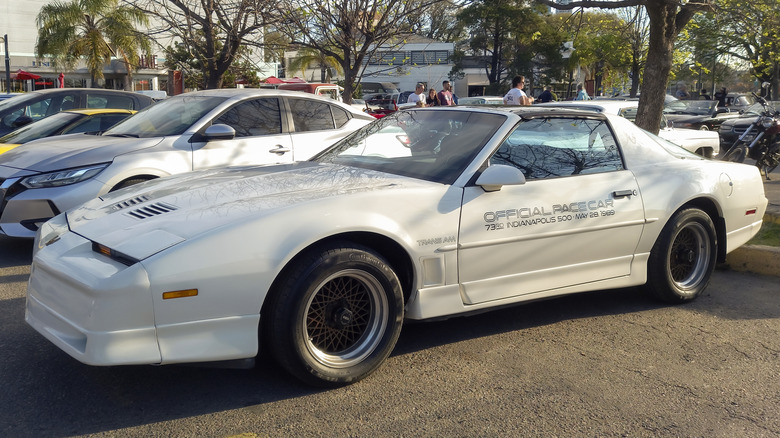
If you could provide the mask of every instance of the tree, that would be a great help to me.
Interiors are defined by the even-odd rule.
[[[637,112],[636,125],[655,133],[659,131],[668,79],[672,68],[675,41],[682,30],[697,12],[712,8],[712,0],[671,1],[667,0],[615,0],[611,1],[587,0],[576,0],[566,4],[560,4],[552,0],[536,0],[560,10],[572,10],[576,8],[595,8],[610,9],[639,6],[644,6],[649,22],[649,35],[647,60],[642,81],[642,90]]]
[[[336,58],[327,55],[320,51],[309,48],[304,48],[299,50],[297,55],[286,67],[286,71],[292,74],[297,71],[301,71],[303,76],[305,76],[305,71],[310,65],[314,64],[320,71],[320,82],[329,82],[334,75],[343,73],[341,66]]]
[[[410,17],[443,0],[281,0],[277,7],[283,14],[277,27],[291,39],[291,44],[321,52],[324,56],[331,57],[339,62],[344,72],[344,98],[351,101],[352,92],[359,84],[362,73],[369,58],[381,48],[402,44],[405,36],[411,34]]]
[[[202,70],[202,66],[206,64],[204,59],[195,57],[183,44],[178,44],[174,46],[170,46],[165,49],[165,67],[171,70],[179,70],[183,71],[184,86],[188,89],[197,89],[203,87],[204,81],[204,76]],[[230,65],[223,77],[223,87],[233,87],[238,83],[254,86],[260,85],[260,81],[253,65],[247,60],[250,50],[246,47],[241,47],[238,52],[236,60]]]
[[[527,51],[509,48],[512,43],[519,44],[520,33],[526,34],[534,32],[527,24],[538,20],[539,12],[527,5],[524,0],[475,0],[458,14],[458,18],[470,32],[469,47],[472,54],[485,56],[486,60],[484,67],[492,92],[497,92],[500,85],[504,83],[506,78],[510,76],[510,63],[515,62],[514,70],[521,69],[528,66],[531,57]]]
[[[153,16],[159,25],[152,29],[153,33],[171,36],[175,41],[183,45],[192,58],[202,60],[200,67],[203,75],[203,87],[208,89],[221,88],[226,74],[237,58],[241,47],[261,48],[263,44],[263,32],[265,27],[273,23],[277,19],[278,1],[268,0],[123,0],[147,14]]]
[[[704,46],[712,52],[742,60],[751,66],[751,74],[760,82],[768,82],[772,84],[773,96],[777,96],[780,70],[780,13],[776,0],[761,0],[753,2],[746,8],[745,3],[732,0],[719,0],[717,13],[704,15],[695,20],[696,27],[691,31],[692,37],[699,47]]]
[[[88,70],[93,80],[103,78],[103,67],[115,56],[122,57],[130,77],[133,70],[137,70],[141,54],[150,52],[150,44],[147,38],[135,30],[135,25],[147,25],[148,21],[145,15],[134,9],[126,7],[120,7],[117,0],[75,0],[69,3],[56,1],[42,7],[36,19],[39,30],[36,46],[36,56],[40,58],[46,56],[50,57],[55,68],[72,69],[81,58],[85,59]],[[130,88],[131,80],[125,82],[126,89]]]

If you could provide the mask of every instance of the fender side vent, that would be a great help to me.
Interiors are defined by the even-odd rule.
[[[129,212],[127,214],[137,219],[146,219],[152,217],[158,216],[178,209],[174,206],[163,203],[155,203],[137,209]]]

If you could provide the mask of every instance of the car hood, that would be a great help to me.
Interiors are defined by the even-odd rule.
[[[312,204],[331,201],[335,197],[353,196],[360,193],[373,195],[373,191],[415,187],[442,186],[438,184],[364,169],[309,162],[301,162],[287,165],[228,168],[192,172],[143,183],[91,201],[67,213],[69,227],[74,232],[90,240],[98,242],[135,259],[140,260],[173,245],[231,224],[257,219],[306,204],[305,215],[317,210]]]
[[[72,134],[49,139],[42,139],[27,143],[22,147],[16,148],[5,153],[0,156],[0,164],[13,168],[38,172],[45,172],[76,167],[98,163],[111,162],[116,156],[157,145],[165,137],[146,138],[118,137],[98,135],[78,134]]]

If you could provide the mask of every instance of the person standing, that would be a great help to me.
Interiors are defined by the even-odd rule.
[[[534,98],[527,96],[523,89],[525,85],[525,80],[524,76],[518,75],[512,79],[512,87],[505,95],[503,99],[505,105],[522,105],[524,106],[533,104]]]
[[[558,99],[552,91],[552,86],[547,86],[545,90],[538,96],[537,100],[542,103],[555,101]]]
[[[577,94],[575,98],[575,100],[590,100],[590,96],[588,94],[584,89],[582,84],[578,84],[577,87]]]
[[[407,103],[414,103],[418,106],[425,106],[427,97],[425,93],[425,85],[421,83],[417,83],[414,93],[408,96]]]
[[[437,96],[438,96],[439,105],[444,106],[455,106],[455,104],[451,90],[450,82],[446,80],[442,82],[442,91],[439,92]]]
[[[436,90],[433,88],[431,88],[428,93],[428,95],[426,101],[426,106],[440,106],[440,104]]]
[[[702,88],[700,94],[700,100],[711,100],[711,98],[708,92],[705,88]]]
[[[718,106],[721,107],[726,107],[726,103],[727,91],[726,87],[722,87],[719,91],[715,92],[714,97],[714,99],[718,101]]]

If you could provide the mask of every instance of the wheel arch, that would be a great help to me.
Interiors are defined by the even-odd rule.
[[[122,187],[122,185],[131,180],[141,179],[146,181],[159,178],[160,176],[152,174],[140,174],[126,177],[113,185],[109,191],[113,191],[118,189]]]
[[[374,250],[388,261],[398,278],[402,288],[405,302],[409,300],[413,289],[414,275],[414,267],[411,257],[401,244],[386,236],[372,232],[347,232],[329,236],[314,242],[304,248],[288,261],[273,281],[268,291],[269,295],[274,293],[280,283],[299,260],[315,248],[324,246],[337,241],[348,241]],[[261,310],[261,315],[270,301],[267,296],[262,305]]]
[[[725,221],[716,202],[709,198],[701,197],[690,200],[680,207],[675,213],[686,208],[697,208],[705,212],[711,219],[715,227],[717,243],[717,261],[722,264],[726,259],[726,226]]]

